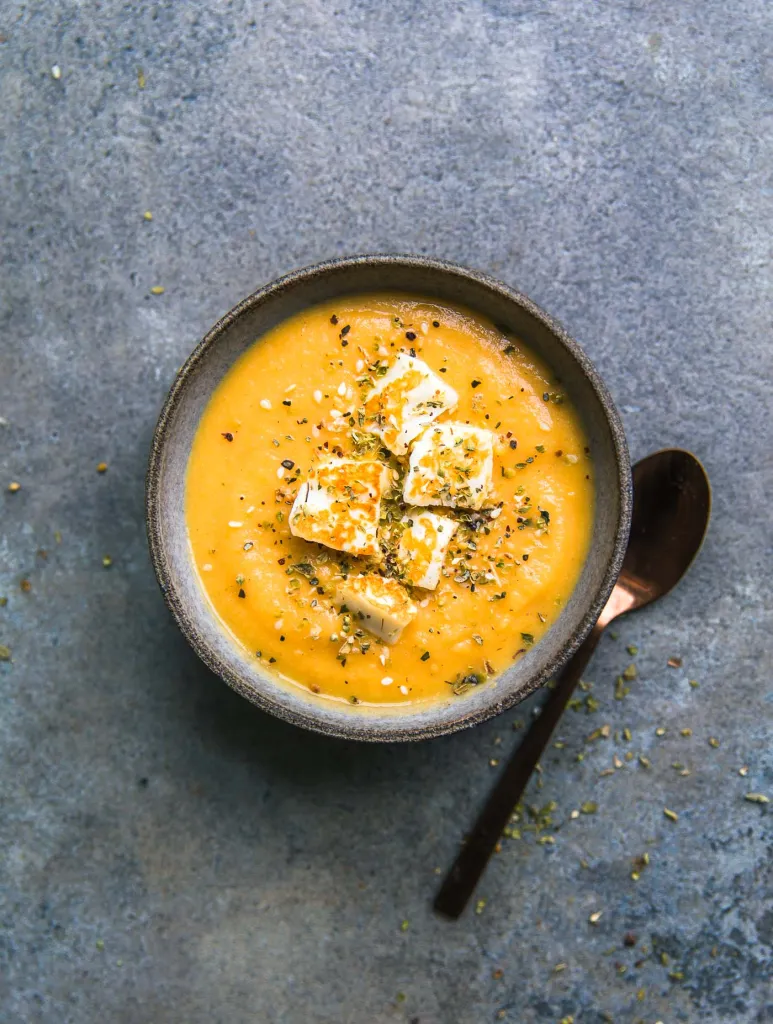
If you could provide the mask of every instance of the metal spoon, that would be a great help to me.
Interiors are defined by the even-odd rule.
[[[500,775],[472,831],[436,896],[434,908],[454,920],[462,913],[573,692],[605,628],[619,615],[641,608],[667,594],[684,576],[701,547],[710,519],[711,496],[708,478],[699,460],[686,450],[668,449],[653,454],[636,464],[633,470],[634,498],[631,532],[620,576],[593,630],[561,672],[540,713]]]

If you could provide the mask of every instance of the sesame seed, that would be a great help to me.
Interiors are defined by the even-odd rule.
[[[401,693],[406,696],[409,692],[409,688],[405,685],[401,685],[399,688]]]
[[[240,521],[229,521],[228,525],[232,528],[237,528],[242,527],[243,523]]]
[[[338,387],[337,392],[339,396],[344,397],[346,394],[346,383],[342,382]]]
[[[212,567],[211,563],[206,563],[202,565],[202,571],[207,571],[207,572],[211,571],[213,567]]]
[[[381,681],[382,685],[387,686],[392,684],[393,682],[393,678],[391,677],[385,676],[387,677],[383,677]]]
[[[260,400],[260,407],[269,411],[272,407],[270,400],[264,398],[264,399]]]
[[[54,64],[51,69],[51,73],[52,77],[56,80],[60,79],[62,74],[61,69],[58,65]]]

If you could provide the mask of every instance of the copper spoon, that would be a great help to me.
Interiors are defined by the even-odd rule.
[[[634,499],[631,532],[620,576],[594,628],[561,673],[534,723],[500,775],[472,831],[435,898],[435,910],[456,920],[464,909],[567,704],[605,628],[619,615],[644,607],[668,593],[686,573],[701,547],[710,519],[711,496],[708,476],[697,458],[685,450],[669,449],[654,453],[636,464],[633,470]]]

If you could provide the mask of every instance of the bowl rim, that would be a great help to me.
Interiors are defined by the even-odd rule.
[[[446,735],[480,723],[516,705],[547,682],[570,659],[590,633],[611,592],[621,570],[629,533],[633,502],[631,464],[621,417],[608,389],[586,353],[558,321],[520,291],[480,271],[441,259],[414,254],[375,253],[342,257],[318,262],[284,274],[244,298],[213,325],[180,367],[163,404],[153,433],[145,484],[145,520],[152,565],[165,601],[180,631],[206,666],[236,691],[264,711],[290,723],[331,737],[372,742],[416,741]],[[591,386],[606,419],[614,450],[619,501],[612,553],[602,579],[578,628],[555,656],[521,689],[503,698],[493,693],[490,702],[468,713],[460,702],[460,715],[451,721],[426,721],[422,723],[402,723],[399,714],[394,717],[394,729],[367,728],[368,718],[358,719],[346,710],[337,722],[316,718],[311,700],[304,711],[278,703],[252,685],[246,685],[241,675],[225,664],[200,631],[172,581],[162,537],[159,490],[166,444],[173,415],[199,362],[225,331],[247,311],[255,309],[295,286],[332,272],[344,272],[347,268],[373,264],[433,270],[475,283],[518,305],[551,332],[570,353]]]

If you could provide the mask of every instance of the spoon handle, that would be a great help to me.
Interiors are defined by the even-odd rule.
[[[540,713],[500,774],[467,840],[462,847],[451,869],[444,880],[434,902],[435,909],[449,918],[456,919],[461,915],[535,768],[601,636],[604,626],[597,622],[592,631],[560,674]]]

